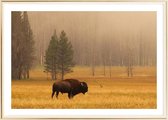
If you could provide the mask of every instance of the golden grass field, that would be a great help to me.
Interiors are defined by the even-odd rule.
[[[88,86],[88,91],[85,95],[81,94],[76,95],[73,99],[68,99],[67,94],[59,94],[59,99],[53,98],[55,99],[51,99],[52,85],[55,81],[50,80],[48,75],[48,80],[46,73],[44,73],[42,68],[38,67],[31,70],[30,74],[31,78],[28,80],[12,80],[12,108],[19,108],[17,109],[25,108],[29,108],[40,109],[44,108],[48,109],[53,108],[57,109],[58,108],[85,108],[89,109],[96,108],[103,108],[101,109],[109,108],[113,109],[124,108],[151,109],[155,109],[157,105],[156,106],[157,101],[156,88],[156,67],[134,67],[134,75],[132,78],[128,78],[126,74],[126,67],[112,67],[112,77],[110,78],[108,72],[107,72],[105,77],[103,74],[103,67],[96,67],[95,77],[91,77],[91,69],[88,67],[74,67],[74,72],[66,75],[65,78],[74,78],[83,81],[87,82]],[[101,83],[102,87],[99,87]],[[108,71],[108,67],[106,70]]]

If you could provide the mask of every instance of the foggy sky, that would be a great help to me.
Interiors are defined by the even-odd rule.
[[[31,27],[33,31],[34,35],[34,39],[36,42],[36,50],[38,53],[42,47],[43,51],[45,51],[48,46],[48,44],[54,31],[55,28],[57,32],[58,37],[62,29],[66,32],[69,39],[72,43],[73,45],[77,44],[76,47],[81,47],[86,43],[91,42],[98,43],[102,44],[103,42],[110,41],[119,41],[120,45],[125,45],[121,43],[128,43],[134,47],[135,46],[139,43],[139,39],[142,39],[152,52],[152,54],[155,54],[156,50],[156,12],[28,12]],[[80,42],[75,42],[77,41],[82,41]]]

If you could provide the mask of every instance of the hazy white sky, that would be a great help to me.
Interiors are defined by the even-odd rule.
[[[134,47],[139,47],[138,45],[141,38],[144,42],[145,47],[149,53],[147,54],[155,54],[156,52],[156,12],[28,12],[29,17],[31,26],[34,33],[34,37],[36,44],[37,52],[40,52],[40,48],[41,46],[44,52],[48,46],[51,37],[55,29],[56,29],[58,37],[62,29],[66,32],[69,39],[72,43],[75,49],[77,50],[80,48],[84,49],[88,49],[87,45],[94,41],[98,45],[103,44],[103,42],[107,42],[111,41],[111,44],[120,44],[120,47],[124,47],[124,45],[131,45]],[[138,48],[137,49],[138,52]]]
[[[32,29],[33,29],[35,37],[35,39],[39,41],[43,38],[47,40],[48,39],[49,39],[55,28],[59,34],[61,30],[65,30],[69,35],[73,33],[79,34],[75,36],[81,36],[86,35],[88,31],[92,32],[95,28],[96,30],[96,34],[99,34],[101,37],[101,34],[108,36],[113,36],[120,37],[121,35],[125,35],[134,36],[141,33],[142,34],[151,40],[154,40],[156,35],[156,13],[154,12],[28,12],[29,17]]]

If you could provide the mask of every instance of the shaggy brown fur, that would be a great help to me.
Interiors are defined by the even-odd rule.
[[[76,95],[80,93],[81,93],[85,94],[88,90],[88,88],[87,83],[78,81],[79,80],[73,79],[65,79],[67,80],[58,81],[60,82],[55,82],[52,87],[52,99],[56,91],[56,97],[57,99],[60,91],[63,95],[63,93],[68,93],[68,98],[70,99],[74,97]]]

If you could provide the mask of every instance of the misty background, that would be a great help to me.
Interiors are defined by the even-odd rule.
[[[43,65],[45,58],[44,58],[47,47],[55,29],[58,37],[59,37],[61,31],[64,30],[68,38],[71,42],[73,47],[74,53],[74,60],[77,66],[78,65],[102,65],[123,66],[127,64],[129,56],[131,56],[131,60],[133,65],[142,66],[156,66],[156,12],[28,12],[28,16],[32,31],[34,36],[35,46],[35,55],[36,57],[35,64],[39,64]]]

